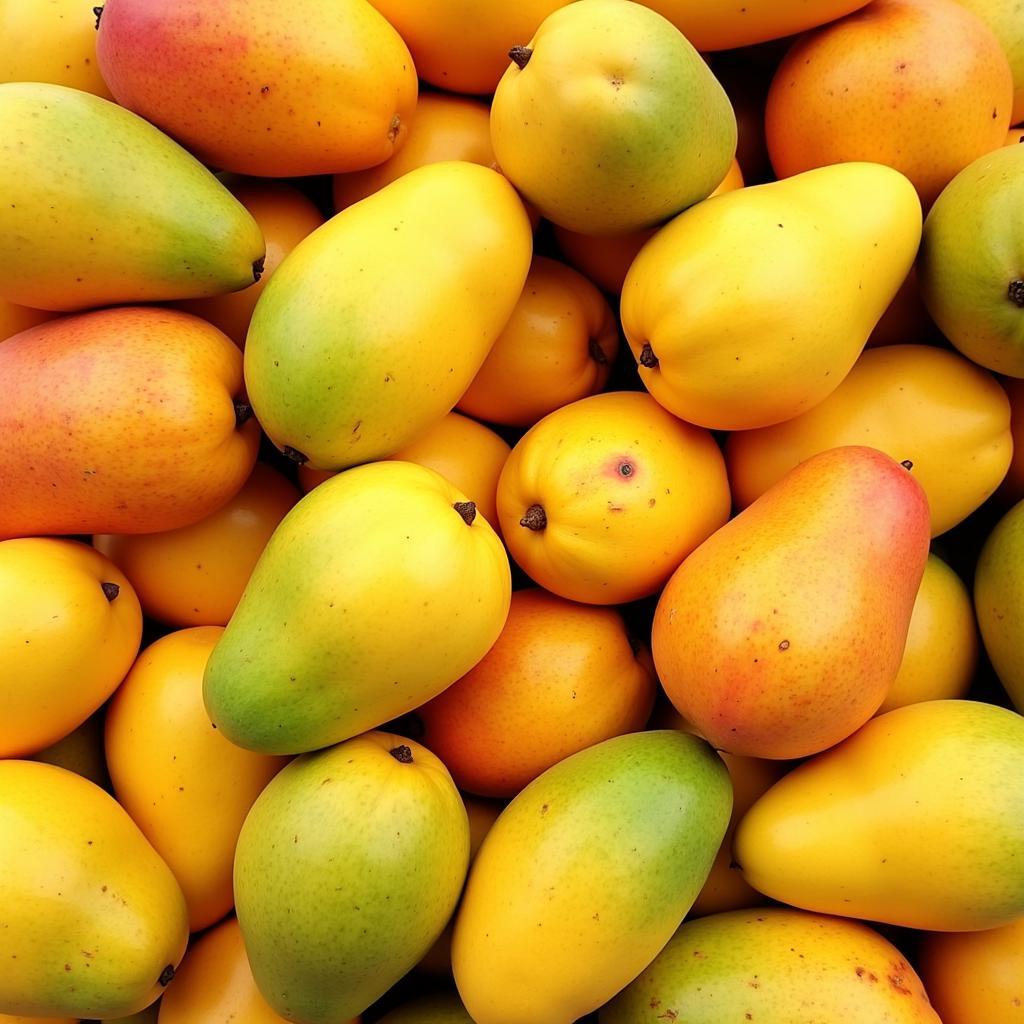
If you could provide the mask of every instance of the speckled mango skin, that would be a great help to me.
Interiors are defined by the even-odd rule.
[[[286,7],[274,0],[175,0],[107,0],[99,25],[97,55],[105,81],[119,103],[147,118],[215,168],[254,176],[283,177],[353,171],[384,162],[401,146],[416,105],[418,86],[413,59],[398,32],[365,0],[290,0]]]
[[[155,302],[219,294],[245,288],[258,278],[265,254],[264,238],[255,220],[218,179],[191,154],[139,116],[93,94],[53,84],[20,82],[0,84],[0,253],[3,268],[0,296],[12,302],[48,310],[71,311],[129,302]]]
[[[295,449],[313,468],[335,470],[389,456],[412,441],[454,408],[506,324],[520,296],[530,266],[533,239],[528,216],[513,187],[497,171],[461,160],[421,166],[340,213],[302,240],[280,264],[255,307],[245,346],[245,376],[248,395],[264,429],[275,445]]]
[[[426,749],[412,741],[385,732],[370,732],[328,749],[296,758],[270,783],[253,806],[240,835],[235,860],[236,910],[256,983],[273,1010],[297,1024],[341,1024],[367,1008],[410,969],[438,937],[453,912],[464,881],[469,859],[469,825],[463,801],[443,764]],[[404,762],[389,752],[404,746],[411,761]]]
[[[5,865],[0,881],[3,928],[0,943],[0,1005],[14,1014],[107,1018],[132,1014],[156,1000],[183,956],[188,935],[186,902],[171,872],[126,813],[108,793],[78,775],[49,764],[4,759],[0,763],[0,860]]]
[[[652,652],[661,683],[676,709],[716,747],[739,755],[784,759],[807,756],[842,740],[875,714],[897,674],[931,540],[925,491],[902,465],[873,448],[849,446],[827,450],[800,464],[695,550],[672,575],[658,601],[652,627]]]
[[[487,835],[474,862],[455,924],[452,953],[454,978],[467,1010],[476,1024],[569,1024],[602,1005],[642,970],[674,933],[706,878],[729,819],[733,793],[724,763],[701,738],[672,730],[657,730],[614,737],[570,756],[540,775],[511,801]]]
[[[898,949],[863,923],[788,909],[766,908],[725,913],[685,922],[666,947],[643,973],[599,1012],[598,1024],[667,1024],[678,1019],[681,1024],[821,1024],[846,1020],[869,1021],[873,1024],[940,1024],[919,978]]]
[[[761,797],[738,824],[733,855],[750,884],[772,898],[805,909],[927,930],[968,931],[998,927],[1024,914],[1024,718],[1008,709],[974,701],[944,700],[912,704],[878,716],[845,741],[796,768]]]
[[[437,472],[413,463],[384,461],[354,468],[322,482],[293,508],[272,536],[221,639],[212,652],[204,676],[204,701],[211,719],[229,740],[250,750],[279,754],[300,753],[336,743],[411,711],[453,683],[481,659],[501,633],[512,597],[508,557],[496,534],[479,513],[468,524],[454,506],[467,498]]]

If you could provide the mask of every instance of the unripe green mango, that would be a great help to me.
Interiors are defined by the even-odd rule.
[[[485,839],[473,864],[455,924],[452,958],[455,981],[470,1016],[478,1024],[569,1024],[602,1005],[642,971],[672,936],[706,879],[729,820],[733,793],[724,762],[703,739],[670,729],[620,735],[578,752],[551,767],[520,792],[504,810]]]
[[[297,1024],[347,1024],[409,971],[437,938],[453,912],[465,878],[469,857],[469,826],[464,804],[444,765],[416,742],[383,732],[370,732],[325,750],[297,757],[272,780],[251,809],[239,837],[234,872],[237,915],[256,984],[273,1010]]]
[[[281,262],[255,307],[245,347],[245,379],[250,402],[270,439],[297,460],[321,469],[338,469],[389,456],[448,413],[466,390],[510,316],[522,290],[532,255],[532,234],[524,207],[510,183],[494,170],[466,162],[450,161],[419,167],[335,216],[308,236]]]
[[[350,469],[321,483],[295,506],[273,533],[205,670],[204,700],[212,722],[235,744],[264,753],[300,753],[339,742],[415,709],[465,674],[491,647],[504,625],[511,599],[510,568],[505,548],[483,516],[440,473],[403,461],[383,461]]]
[[[115,1018],[135,1013],[155,1001],[172,978],[186,948],[188,924],[185,900],[172,872],[114,798],[79,775],[53,765],[12,759],[0,761],[0,1006],[9,1013],[46,1017]]]
[[[265,256],[264,238],[254,219],[217,178],[192,155],[144,119],[114,103],[89,93],[44,82],[0,83],[0,265],[0,298],[46,310],[72,311],[108,305],[201,297],[239,290],[259,280]]]

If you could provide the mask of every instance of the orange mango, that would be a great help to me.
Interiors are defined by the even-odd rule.
[[[0,479],[5,481],[4,501],[0,510],[0,537],[56,533],[147,532],[173,529],[200,520],[225,503],[246,482],[256,458],[260,429],[243,401],[241,352],[222,332],[189,314],[152,307],[123,307],[64,317],[25,331],[0,345],[0,388],[8,397],[0,411]]]
[[[276,526],[300,497],[298,489],[281,473],[258,461],[244,486],[221,507],[197,523],[164,532],[141,534],[95,534],[92,544],[114,562],[132,582],[146,615],[173,626],[225,625],[236,607],[254,566]]]
[[[243,822],[254,800],[288,759],[253,753],[233,745],[212,726],[203,706],[202,681],[207,659],[223,630],[216,627],[201,627],[164,635],[141,654],[111,703],[106,717],[105,742],[108,767],[118,800],[177,877],[188,906],[190,931],[196,932],[222,919],[233,907],[232,868],[235,845]]]

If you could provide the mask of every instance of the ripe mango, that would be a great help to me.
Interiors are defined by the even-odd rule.
[[[487,835],[472,867],[455,924],[452,952],[454,978],[469,1015],[479,1024],[570,1024],[609,1000],[647,965],[675,932],[706,878],[729,820],[732,796],[727,769],[707,743],[697,737],[670,729],[616,736],[572,755],[546,770],[511,801]]]
[[[520,295],[532,256],[532,234],[524,206],[509,182],[494,170],[467,162],[449,161],[418,168],[340,213],[305,238],[280,264],[256,305],[245,345],[245,380],[251,404],[270,439],[294,458],[320,469],[338,469],[389,456],[451,410],[470,383],[508,319]]]
[[[208,713],[223,735],[240,746],[266,753],[299,753],[341,741],[416,708],[454,682],[482,658],[501,632],[511,600],[510,566],[503,545],[473,504],[437,472],[412,463],[384,461],[350,469],[321,483],[294,507],[272,536],[223,635],[211,655],[205,674],[204,697]]]
[[[491,105],[491,137],[498,165],[526,198],[550,221],[569,230],[594,235],[623,234],[651,226],[710,195],[725,175],[737,147],[736,121],[728,96],[698,52],[677,28],[650,8],[630,0],[577,0],[550,13],[530,40],[518,38],[509,54],[512,60],[498,84]]]
[[[886,1024],[941,1024],[917,975],[899,950],[871,928],[858,922],[775,907],[723,913],[684,923],[663,950],[644,972],[599,1012],[598,1024],[663,1024],[677,1020],[682,1024],[719,1024],[750,1021],[771,1024],[820,1024],[847,1020]]]
[[[927,930],[968,931],[998,927],[1024,915],[1024,718],[1003,707],[967,700],[936,700],[908,705],[876,717],[843,742],[801,764],[766,792],[738,823],[733,855],[750,884],[770,897],[800,908]]]
[[[0,959],[0,1006],[11,1012],[37,1016],[116,1017],[134,1013],[155,1001],[171,979],[184,953],[188,934],[186,903],[171,872],[126,813],[107,793],[78,775],[52,765],[16,760],[0,760],[0,905],[3,909],[3,955]]]
[[[660,403],[684,420],[714,429],[735,430],[765,426],[794,417],[828,396],[850,371],[875,325],[911,269],[920,240],[921,208],[915,189],[902,174],[876,163],[844,163],[719,195],[686,210],[656,233],[631,264],[622,289],[621,321],[645,386]]]
[[[0,478],[5,484],[0,510],[0,536],[95,533],[143,533],[175,529],[205,518],[240,490],[256,460],[260,431],[242,394],[242,357],[235,345],[217,329],[189,314],[153,307],[119,307],[59,318],[30,329],[0,344],[0,390],[8,397],[0,410]]]
[[[265,252],[263,236],[254,219],[209,170],[183,148],[144,119],[114,103],[93,94],[53,84],[20,82],[0,84],[0,255],[5,270],[0,283],[0,296],[13,302],[49,310],[71,311],[121,303],[155,301],[212,295],[244,288],[260,278]]]
[[[469,855],[469,826],[462,800],[444,765],[420,744],[387,733],[372,732],[294,760],[267,786],[250,811],[239,838],[235,862],[236,911],[256,983],[273,1010],[297,1024],[341,1024],[367,1008],[411,968],[437,939],[455,908],[465,877]]]

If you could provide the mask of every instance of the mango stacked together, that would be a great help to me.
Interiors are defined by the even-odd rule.
[[[1024,23],[1015,0],[747,0],[746,6],[684,0],[430,0],[110,0],[104,5],[0,3],[0,394],[0,1021],[298,1024],[690,1024],[863,1022],[998,1024],[1024,1019],[1024,444],[1024,150]]]

